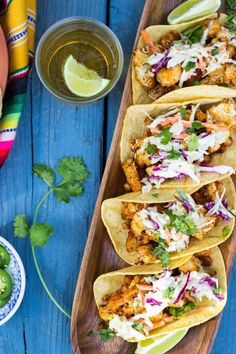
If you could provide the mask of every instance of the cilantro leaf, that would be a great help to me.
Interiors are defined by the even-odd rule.
[[[132,328],[138,331],[142,331],[143,327],[144,327],[143,323],[139,322],[140,321],[135,321],[133,325],[132,324]]]
[[[110,339],[115,336],[115,334],[113,330],[109,328],[107,329],[103,328],[101,329],[100,329],[99,333],[101,340],[106,341]]]
[[[45,244],[47,243],[51,236],[54,232],[54,228],[50,225],[45,223],[39,223],[31,226],[30,231],[30,236],[31,244],[35,247],[41,247]]]
[[[230,228],[227,226],[225,226],[222,230],[222,235],[223,237],[227,237],[228,236],[230,232]]]
[[[171,140],[172,137],[172,133],[168,130],[170,129],[163,129],[160,134],[157,135],[160,137],[161,137],[161,142],[163,145],[167,145]]]
[[[214,294],[219,295],[217,294],[222,294],[222,289],[220,287],[216,288],[218,287],[214,288]]]
[[[236,14],[234,13],[229,14],[225,19],[224,18],[222,22],[225,27],[226,27],[231,31],[235,33],[236,33]]]
[[[200,128],[201,130],[202,126],[201,122],[197,121],[193,121],[195,122],[192,122],[191,129],[190,127],[187,131],[189,132],[187,133],[192,133],[197,134]]]
[[[170,159],[177,159],[181,156],[181,152],[177,151],[173,149],[168,153],[167,158]]]
[[[161,260],[162,266],[165,267],[169,265],[170,257],[169,253],[166,249],[167,245],[165,241],[165,240],[160,237],[160,233],[158,232],[156,235],[158,244],[159,245],[155,247],[153,251],[153,255],[157,258]]]
[[[83,192],[84,191],[83,186],[78,182],[74,182],[76,183],[64,183],[54,188],[55,193],[58,201],[62,201],[69,204],[71,197],[76,197],[80,196]]]
[[[236,8],[236,0],[227,0],[227,6],[232,10]]]
[[[176,289],[169,287],[167,289],[162,292],[162,295],[164,299],[172,299],[174,295],[174,290]]]
[[[87,178],[89,174],[87,169],[82,159],[78,157],[66,157],[61,159],[60,159],[57,167],[57,171],[62,177],[64,181],[69,182],[84,182]]]
[[[211,54],[214,56],[219,54],[220,52],[219,48],[217,47],[216,47],[212,49]]]
[[[53,170],[53,169],[48,166],[44,164],[35,164],[33,167],[33,174],[38,177],[42,179],[47,185],[51,187],[53,184],[55,180],[55,174]]]
[[[198,146],[198,136],[197,138],[196,134],[192,133],[194,134],[191,134],[189,138],[186,140],[188,148],[189,151],[193,151],[197,150]]]
[[[180,317],[182,316],[189,311],[195,308],[197,306],[192,302],[188,302],[188,303],[183,306],[185,307],[180,308],[176,308],[170,307],[169,309],[169,313],[175,317]]]
[[[153,144],[149,143],[148,144],[145,149],[148,153],[148,154],[152,155],[156,154],[157,150],[155,148]]]
[[[180,114],[183,120],[184,118],[185,120],[187,113],[187,111],[185,107],[181,107],[180,110]]]
[[[189,61],[184,68],[185,71],[188,72],[192,69],[196,67],[196,63],[191,61]]]
[[[29,232],[29,229],[27,224],[26,215],[24,214],[20,215],[18,215],[15,217],[13,225],[14,225],[14,235],[17,237],[22,237],[20,238],[26,237]]]
[[[184,38],[186,43],[192,45],[190,44],[199,43],[202,37],[203,33],[203,27],[201,25],[197,25],[197,26],[191,28],[184,31],[183,34]]]

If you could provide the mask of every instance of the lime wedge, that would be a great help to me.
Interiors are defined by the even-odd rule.
[[[83,97],[90,97],[96,95],[105,89],[110,82],[110,80],[102,78],[93,70],[89,69],[83,64],[78,62],[74,59],[71,54],[66,60],[65,64],[63,68],[63,74],[66,85],[71,92],[78,96]]]
[[[185,329],[175,332],[173,332],[163,336],[156,337],[139,342],[136,349],[135,354],[163,354],[165,353],[175,346],[186,334],[188,330],[189,329]]]
[[[188,0],[173,10],[168,16],[167,20],[169,24],[176,24],[186,22],[202,16],[210,15],[218,10],[221,4],[221,0]]]

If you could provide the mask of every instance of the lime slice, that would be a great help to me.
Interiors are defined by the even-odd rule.
[[[173,332],[167,335],[161,336],[156,337],[139,342],[136,349],[135,354],[163,354],[165,353],[175,346],[186,334],[188,330],[189,329],[184,329],[179,331]]]
[[[96,95],[105,89],[110,82],[110,80],[102,78],[93,70],[89,69],[83,64],[78,62],[74,59],[71,54],[66,60],[63,70],[63,74],[66,85],[71,92],[78,96],[83,97],[90,97]]]
[[[219,8],[221,4],[221,0],[188,0],[173,10],[168,16],[167,20],[169,24],[176,24],[192,20],[199,17],[209,15],[217,11]]]

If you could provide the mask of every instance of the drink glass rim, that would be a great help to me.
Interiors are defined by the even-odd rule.
[[[94,102],[103,98],[112,90],[117,83],[121,75],[123,69],[124,59],[123,49],[119,40],[115,33],[110,29],[107,25],[100,21],[91,17],[83,16],[72,16],[60,20],[56,22],[47,29],[41,37],[38,43],[35,54],[35,65],[38,76],[41,82],[48,91],[56,97],[61,100],[68,103],[80,105],[81,104],[86,104]],[[48,83],[43,76],[40,61],[40,54],[43,47],[44,43],[47,38],[49,34],[57,28],[64,24],[76,22],[83,22],[93,24],[97,24],[101,29],[108,33],[113,40],[115,45],[116,45],[119,57],[117,71],[116,69],[115,80],[111,79],[111,84],[108,89],[104,89],[102,95],[97,94],[97,95],[89,97],[84,97],[85,100],[83,101],[83,97],[79,97],[82,99],[80,102],[75,96],[75,99],[68,99],[65,97],[63,97],[54,90]]]

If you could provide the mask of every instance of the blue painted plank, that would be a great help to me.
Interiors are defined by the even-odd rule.
[[[42,162],[55,166],[58,159],[64,156],[78,155],[83,157],[91,173],[84,195],[79,199],[68,205],[56,202],[52,196],[43,206],[39,216],[39,220],[49,222],[56,227],[56,232],[46,247],[37,251],[37,257],[47,284],[60,303],[70,312],[73,296],[84,248],[102,173],[103,157],[104,100],[85,107],[76,107],[65,104],[52,97],[42,86],[34,70],[24,114],[21,121],[16,143],[10,156],[1,173],[1,186],[0,213],[2,229],[2,234],[15,244],[21,255],[27,271],[27,285],[25,298],[20,310],[13,319],[0,330],[0,353],[18,354],[65,354],[73,352],[70,345],[70,321],[56,309],[42,288],[34,268],[29,246],[25,241],[14,239],[12,235],[12,227],[11,223],[16,213],[26,213],[31,215],[40,197],[47,190],[42,182],[32,178],[31,169],[34,162]],[[97,1],[93,0],[64,2],[55,1],[45,1],[38,6],[37,39],[53,23],[62,18],[70,16],[90,16],[105,22],[107,15],[107,5],[106,0]]]

